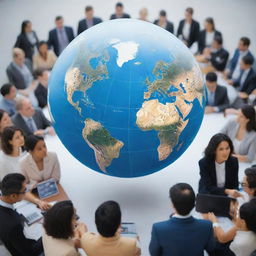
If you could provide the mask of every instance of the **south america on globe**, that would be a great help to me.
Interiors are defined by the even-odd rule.
[[[160,170],[177,160],[186,150],[192,142],[198,132],[204,115],[205,93],[201,71],[193,56],[187,47],[171,33],[151,23],[132,19],[118,19],[101,23],[85,31],[72,41],[59,57],[51,73],[49,87],[49,105],[54,127],[61,141],[73,156],[88,167],[98,172],[113,176],[126,178],[144,176]]]

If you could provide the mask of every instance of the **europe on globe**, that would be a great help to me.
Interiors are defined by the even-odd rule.
[[[160,170],[172,163],[182,155],[194,139],[200,127],[204,115],[205,93],[201,71],[189,49],[171,33],[151,23],[132,19],[118,19],[104,22],[85,31],[71,42],[58,59],[51,73],[49,89],[49,102],[53,123],[59,138],[72,155],[88,167],[98,172],[117,177],[137,177],[147,175]]]

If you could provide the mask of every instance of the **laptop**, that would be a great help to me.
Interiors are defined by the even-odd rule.
[[[37,187],[37,192],[40,199],[44,199],[55,195],[59,194],[59,191],[56,182],[54,178],[52,178],[45,181],[38,183],[36,189]]]
[[[121,235],[127,237],[137,238],[136,226],[135,223],[131,222],[125,222],[121,223]]]
[[[208,194],[197,194],[196,201],[196,211],[201,213],[205,213],[212,212],[217,216],[226,217],[230,217],[230,205],[231,201],[236,201],[236,199],[225,196],[216,195]]]

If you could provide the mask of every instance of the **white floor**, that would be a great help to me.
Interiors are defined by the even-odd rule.
[[[203,151],[211,136],[220,130],[227,120],[220,114],[212,114],[205,117],[198,135],[187,151],[174,163],[160,172],[145,177],[132,179],[123,179],[110,177],[94,172],[81,164],[69,154],[56,136],[47,138],[48,150],[57,152],[61,163],[62,173],[61,183],[74,203],[83,222],[87,224],[89,230],[96,231],[94,223],[94,212],[99,204],[107,200],[115,200],[120,203],[123,215],[123,221],[131,221],[136,223],[139,236],[141,240],[142,255],[148,256],[148,247],[152,223],[167,219],[171,211],[168,195],[169,187],[178,182],[188,182],[197,190],[199,176],[198,161],[202,156]],[[106,1],[94,0],[86,3],[81,0],[68,1],[54,0],[0,0],[0,16],[2,27],[0,45],[1,58],[0,65],[0,83],[6,82],[5,69],[10,60],[12,46],[19,31],[22,20],[29,19],[33,21],[34,27],[41,39],[46,39],[48,30],[53,26],[53,20],[56,15],[61,14],[66,18],[66,23],[73,26],[76,31],[77,22],[83,15],[84,4],[92,4],[95,8],[95,14],[105,19],[111,14],[116,0]],[[226,47],[233,51],[237,43],[238,38],[243,35],[248,36],[252,39],[252,50],[256,55],[256,26],[255,22],[256,0],[214,0],[168,1],[160,0],[156,1],[150,0],[123,0],[126,9],[133,17],[137,17],[138,9],[144,6],[148,7],[151,21],[155,18],[159,10],[163,8],[167,10],[170,20],[174,21],[177,29],[178,20],[182,17],[184,8],[191,5],[196,10],[195,18],[202,22],[206,16],[213,16],[217,24],[217,28],[223,32]],[[247,165],[243,164],[240,168],[240,177],[244,176],[243,171]]]

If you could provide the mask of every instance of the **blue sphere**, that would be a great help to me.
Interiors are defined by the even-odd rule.
[[[70,153],[86,166],[100,173],[124,178],[144,176],[160,170],[172,163],[182,155],[191,143],[196,135],[203,120],[205,100],[203,80],[201,72],[193,56],[187,47],[171,33],[151,23],[132,19],[120,19],[104,22],[87,30],[74,39],[59,57],[52,71],[49,86],[49,103],[54,127],[60,139]]]

